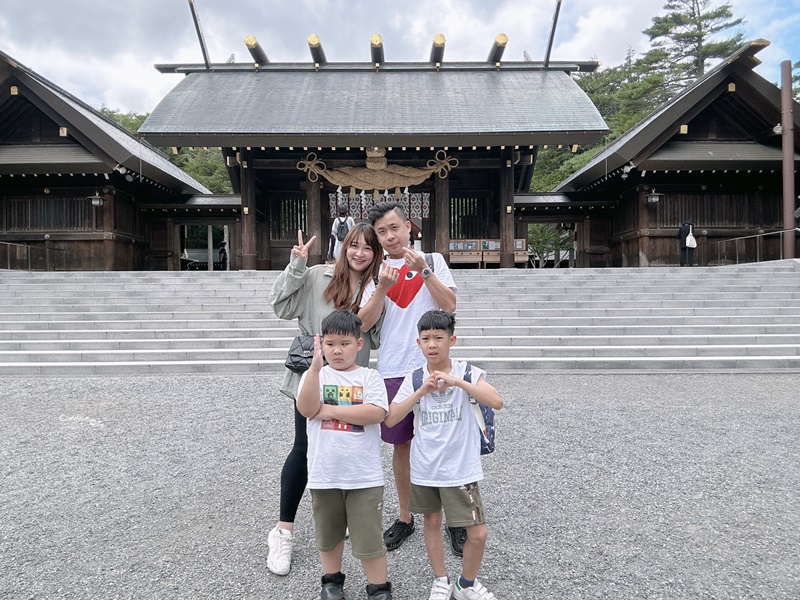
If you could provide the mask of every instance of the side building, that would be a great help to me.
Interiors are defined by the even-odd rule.
[[[761,62],[754,56],[770,42],[756,39],[746,45],[605,148],[587,165],[557,187],[556,193],[528,199],[530,209],[537,206],[554,220],[590,207],[575,222],[578,267],[624,266],[657,266],[678,264],[677,232],[683,221],[691,219],[698,242],[696,260],[701,266],[780,258],[783,205],[782,137],[779,125],[782,117],[780,89],[752,71]],[[794,173],[800,163],[800,114],[797,103],[792,101],[794,129]]]
[[[182,206],[184,219],[201,217],[205,223],[211,210],[219,223],[223,218],[234,222],[239,199],[211,196],[209,190],[175,166],[160,151],[118,126],[93,108],[0,51],[0,268],[51,270],[127,270],[180,268],[180,241],[161,223],[167,207]]]

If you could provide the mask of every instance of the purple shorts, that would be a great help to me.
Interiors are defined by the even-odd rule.
[[[384,442],[391,444],[401,444],[410,442],[413,436],[413,421],[414,415],[412,411],[401,421],[392,427],[388,427],[383,423],[381,423],[381,437]],[[398,378],[390,378],[384,379],[386,389],[389,403],[391,404],[399,389],[404,379],[402,376]]]

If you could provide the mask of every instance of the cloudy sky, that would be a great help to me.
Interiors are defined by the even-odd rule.
[[[433,36],[440,32],[447,38],[445,60],[484,61],[495,35],[503,31],[510,39],[503,60],[522,60],[526,50],[533,60],[543,60],[557,0],[196,0],[211,62],[224,62],[233,54],[237,62],[252,61],[242,39],[254,34],[272,62],[311,61],[306,40],[311,33],[319,34],[329,62],[369,61],[369,38],[376,32],[383,37],[387,61],[427,61]],[[104,105],[124,112],[149,113],[182,76],[159,74],[152,65],[164,63],[201,63],[202,57],[187,0],[3,0],[0,15],[0,50],[93,106]],[[606,66],[621,64],[629,47],[640,52],[648,47],[648,39],[641,33],[661,11],[665,0],[563,0],[551,60],[599,60]],[[800,0],[729,0],[735,15],[747,19],[742,29],[746,39],[766,38],[773,44],[757,56],[764,62],[757,70],[770,81],[778,82],[781,60],[800,61]]]

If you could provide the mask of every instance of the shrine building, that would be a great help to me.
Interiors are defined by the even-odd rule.
[[[547,145],[575,147],[594,142],[607,132],[607,126],[591,101],[571,77],[571,73],[596,70],[598,62],[502,61],[507,39],[502,33],[492,42],[487,60],[476,62],[449,62],[444,59],[445,39],[439,34],[433,40],[429,63],[412,63],[388,61],[379,35],[365,41],[365,63],[329,63],[317,36],[309,36],[310,61],[303,63],[273,63],[253,38],[246,39],[254,62],[216,64],[156,65],[161,72],[186,75],[154,109],[138,133],[157,147],[221,147],[237,199],[235,225],[231,229],[231,256],[235,269],[280,269],[286,265],[299,228],[307,237],[318,236],[309,263],[324,261],[331,226],[338,204],[344,203],[354,219],[364,219],[372,203],[386,197],[403,203],[423,250],[440,252],[451,261],[494,262],[505,268],[526,261],[527,224],[516,218],[515,194],[528,192],[538,149]],[[152,231],[165,243],[164,252],[174,252],[186,200],[176,198],[174,204],[163,204]]]

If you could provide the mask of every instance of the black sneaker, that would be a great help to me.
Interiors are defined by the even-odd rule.
[[[415,532],[414,517],[412,515],[410,524],[397,519],[383,534],[384,542],[387,550],[392,551],[400,547],[406,538]]]
[[[320,597],[321,600],[345,600],[343,589],[345,579],[345,575],[340,572],[333,574],[326,574],[322,576],[322,587]]]
[[[461,527],[447,527],[452,549],[454,556],[463,557],[463,548],[467,538],[466,528]]]
[[[369,600],[392,600],[391,585],[390,581],[383,584],[367,584],[366,589]]]

